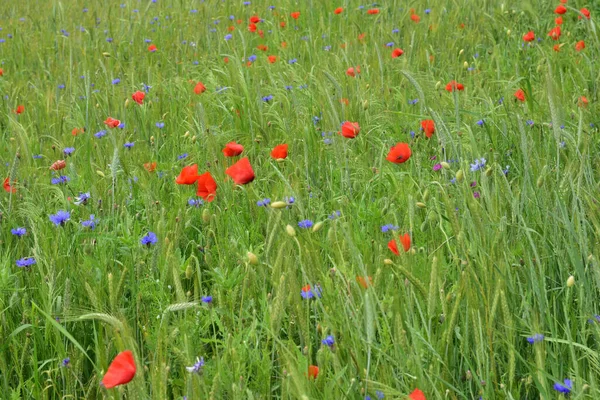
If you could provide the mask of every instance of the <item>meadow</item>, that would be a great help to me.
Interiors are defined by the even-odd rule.
[[[388,0],[375,4],[352,1],[230,0],[52,0],[0,2],[0,322],[0,399],[524,399],[600,399],[600,210],[598,202],[600,165],[598,96],[600,44],[596,23],[600,4],[591,0]]]

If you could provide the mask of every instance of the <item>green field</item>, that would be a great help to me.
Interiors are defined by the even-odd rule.
[[[351,1],[231,0],[5,0],[0,3],[0,321],[0,399],[424,399],[450,399],[600,399],[600,119],[599,115],[600,43],[596,23],[600,5],[596,0],[389,0],[376,4]],[[111,361],[128,349],[134,360],[119,366]]]

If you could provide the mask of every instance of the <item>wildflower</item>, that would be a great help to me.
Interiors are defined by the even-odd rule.
[[[118,354],[111,363],[101,382],[101,385],[108,389],[112,388],[116,386],[126,384],[132,380],[136,372],[136,366],[133,354],[129,349]]]
[[[28,258],[22,258],[16,261],[16,266],[20,268],[29,267],[32,265],[36,264],[36,262],[35,258],[31,257],[26,257]]]
[[[580,11],[580,12],[586,19],[590,19],[590,11],[586,8],[582,8]],[[579,15],[579,19],[582,19],[581,15],[580,17]]]
[[[404,51],[402,49],[398,48],[397,48],[393,50],[391,56],[393,58],[397,58],[403,55]]]
[[[270,205],[271,199],[269,198],[265,198],[262,200],[257,201],[257,206],[261,206],[266,207],[269,203]]]
[[[70,180],[71,179],[67,176],[62,176],[61,174],[61,176],[53,178],[51,178],[51,184],[55,185],[59,184],[63,184],[69,182]]]
[[[346,71],[346,75],[351,76],[349,77],[354,77],[357,75],[355,74],[360,74],[360,66],[355,67],[357,68],[351,67],[349,67]]]
[[[140,105],[142,105],[146,94],[144,92],[140,91],[136,91],[136,92],[132,94],[132,99],[137,103]]]
[[[67,358],[63,359],[61,363],[61,366],[64,367],[68,367],[70,362],[70,358],[68,356]]]
[[[194,89],[194,93],[198,95],[199,94],[203,93],[206,91],[206,87],[205,86],[202,82],[198,82],[195,86]]]
[[[556,26],[555,28],[551,29],[547,36],[549,36],[554,40],[559,40],[559,39],[561,35],[561,30],[560,26]]]
[[[156,168],[157,164],[156,162],[147,162],[149,163],[144,163],[143,167],[149,172],[154,172]]]
[[[23,105],[18,105],[14,112],[18,115],[23,113],[25,109]]]
[[[580,51],[584,49],[585,49],[585,43],[582,39],[581,41],[578,41],[575,46],[575,50],[579,52]]]
[[[339,7],[334,10],[334,14],[338,15],[342,13],[343,12],[343,8],[341,7]]]
[[[347,138],[356,138],[358,135],[360,131],[360,127],[358,123],[359,122],[353,122],[345,121],[341,126],[341,130],[337,133]]]
[[[157,50],[157,46],[153,44],[152,44],[148,46],[148,51],[151,52],[156,52]]]
[[[134,145],[136,143],[132,142],[126,142],[125,144],[124,142],[124,147],[128,149],[131,149]]]
[[[226,169],[225,173],[233,179],[236,184],[246,184],[253,181],[255,177],[255,175],[247,156]]]
[[[201,299],[202,302],[206,304],[211,304],[213,300],[213,297],[211,296],[203,296]]]
[[[98,132],[93,135],[97,138],[101,138],[104,137],[107,133],[107,131],[106,130],[102,130]]]
[[[379,14],[379,10],[380,9],[375,8],[367,10],[367,14],[372,15],[374,15]]]
[[[200,374],[202,373],[202,369],[205,364],[203,357],[199,358],[201,359],[197,359],[197,361],[194,365],[190,367],[186,367],[186,370],[191,373],[195,373]]]
[[[81,222],[81,224],[84,228],[85,227],[89,228],[93,230],[95,227],[95,216],[94,214],[90,214],[89,219]]]
[[[11,229],[11,234],[15,236],[20,237],[24,236],[26,233],[26,228],[22,227],[18,227],[18,228]]]
[[[176,179],[176,183],[182,185],[191,185],[195,183],[198,179],[198,164],[193,164],[195,165],[183,167],[179,175]]]
[[[476,191],[473,193],[473,197],[477,199],[481,198],[480,197],[480,192]]]
[[[379,391],[376,391],[375,393],[377,398],[380,400],[384,398],[384,396],[383,392]]]
[[[390,162],[398,164],[406,162],[410,158],[412,153],[410,148],[407,143],[398,143],[391,148],[386,158]]]
[[[337,218],[341,216],[341,212],[338,210],[336,211],[335,211],[330,215],[327,217],[332,220]]]
[[[180,160],[184,159],[188,157],[188,153],[185,153],[180,155],[176,158],[179,160]]]
[[[103,122],[110,128],[114,128],[118,127],[121,123],[121,121],[111,118],[113,117],[109,117]]]
[[[480,158],[482,159],[475,159],[475,163],[474,164],[470,164],[471,168],[471,171],[474,172],[479,170],[485,167],[486,163],[486,159],[484,158]]]
[[[320,298],[321,296],[321,291],[319,287],[315,285],[314,292],[311,289],[311,285],[305,285],[301,290],[301,297],[305,299],[311,299],[315,297],[316,296]]]
[[[436,163],[433,167],[433,171],[439,171],[442,167],[442,166],[439,162],[437,165]]]
[[[290,64],[294,64],[297,63],[297,59],[295,58],[291,59],[287,62]]]
[[[272,95],[268,95],[263,97],[262,96],[262,101],[267,103],[273,100],[274,96]]]
[[[313,221],[306,219],[307,220],[303,220],[298,223],[298,226],[301,228],[307,229],[312,227],[313,225]]]
[[[64,155],[67,156],[71,155],[75,150],[75,148],[73,147],[68,147],[63,150]]]
[[[533,42],[531,41],[535,40],[535,35],[533,31],[529,31],[529,32],[523,35],[523,40],[526,42]]]
[[[334,338],[331,334],[321,341],[322,344],[327,346],[331,348],[334,346],[335,342]]]
[[[148,232],[146,235],[141,238],[140,243],[149,247],[152,245],[156,244],[158,240],[156,234],[153,232]]]
[[[433,120],[424,120],[422,121],[421,122],[421,128],[424,132],[427,138],[431,138],[435,132],[435,124]]]
[[[308,374],[309,378],[315,379],[318,377],[319,371],[319,367],[314,365],[310,365],[308,368]]]
[[[479,120],[475,123],[479,126],[483,126],[485,122],[482,118],[481,120]]]
[[[10,183],[10,180],[7,176],[3,182],[3,187],[6,192],[11,193],[16,193],[16,188],[12,187]]]
[[[507,175],[509,171],[510,166],[509,168],[508,164],[505,169],[502,171],[504,175]]]
[[[556,389],[559,393],[568,394],[571,392],[572,386],[572,381],[569,379],[565,379],[563,384],[559,383],[555,383],[553,387],[555,391]]]
[[[454,80],[452,80],[446,85],[445,90],[449,92],[458,91],[463,91],[464,89],[464,85],[459,83]]]
[[[543,341],[545,337],[543,334],[534,334],[533,336],[529,337],[527,337],[527,341],[531,344],[532,344]]]
[[[562,5],[559,5],[555,8],[554,13],[557,14],[562,15],[566,13],[567,11],[566,7],[561,4]]]
[[[300,15],[300,12],[299,12],[295,11],[297,12],[293,12],[289,15],[294,19],[298,19]]]
[[[405,252],[409,252],[411,245],[411,241],[410,236],[408,233],[404,233],[406,234],[399,236],[400,240]],[[393,252],[395,255],[399,255],[399,252],[396,240],[397,239],[393,239],[388,242],[388,246],[389,250]]]
[[[59,210],[56,214],[50,215],[49,218],[56,226],[64,226],[65,223],[70,220],[70,213],[67,211],[63,210]]]
[[[382,226],[381,225],[381,230],[383,233],[387,233],[389,231],[394,231],[399,229],[398,226],[396,226],[392,224],[387,224]]]
[[[201,199],[197,199],[191,198],[188,201],[188,205],[194,207],[198,207],[202,205],[203,205],[203,201]]]
[[[244,148],[242,145],[238,144],[234,141],[226,144],[222,151],[223,153],[226,157],[232,157],[240,155],[243,152]]]
[[[271,157],[277,160],[281,160],[287,158],[288,152],[288,144],[281,144],[276,146],[275,146],[271,152]]]
[[[251,55],[248,57],[248,61],[252,63],[256,61],[257,57],[256,55]]]
[[[413,392],[410,393],[408,397],[409,399],[410,400],[426,400],[426,398],[424,394],[420,389],[416,388]]]
[[[78,205],[82,205],[80,204],[86,205],[88,200],[91,198],[90,193],[88,192],[84,193],[80,192],[79,195],[80,196],[75,197],[75,201],[74,204]]]
[[[111,83],[114,85],[115,85],[119,84],[121,80],[118,78],[114,78],[116,79],[113,79]]]
[[[198,182],[197,191],[196,195],[200,197],[209,202],[213,201],[215,197],[217,186],[210,172],[206,172],[198,177],[197,182]]]
[[[155,126],[160,129],[164,128],[165,124],[164,122],[157,122],[156,121]]]

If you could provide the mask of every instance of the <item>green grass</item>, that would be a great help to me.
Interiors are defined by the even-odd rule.
[[[9,177],[16,193],[0,192],[0,399],[128,398],[133,399],[363,399],[380,391],[388,398],[404,398],[418,386],[431,399],[559,399],[553,383],[573,379],[572,399],[600,399],[600,322],[593,317],[600,313],[600,251],[598,94],[600,45],[596,24],[600,9],[596,3],[570,0],[558,43],[545,36],[554,26],[556,0],[383,1],[378,15],[368,15],[357,2],[289,1],[268,2],[163,0],[93,2],[56,1],[0,3],[0,59],[4,73],[0,80],[0,179]],[[196,163],[215,177],[218,187],[215,201],[196,207],[187,205],[197,188],[174,184],[182,167]],[[134,351],[137,375],[127,386],[106,390],[99,385],[114,355],[126,349]],[[257,177],[252,183],[237,187],[224,173],[232,162],[220,150],[233,139],[243,145]],[[68,146],[76,148],[61,173],[71,179],[66,184],[53,186],[51,166]],[[392,164],[384,158],[396,142],[409,142],[413,156],[404,164]],[[397,256],[386,248],[389,240],[407,232],[412,236],[412,249]],[[362,130],[355,140],[336,134],[342,121],[358,121]],[[322,298],[307,301],[299,295],[306,284],[321,286]],[[273,146],[288,143],[289,158],[279,163],[269,157]],[[282,201],[294,196],[294,205],[280,209],[256,206],[258,200]],[[246,30],[251,15],[260,15],[265,38]],[[71,211],[71,220],[59,228],[48,218],[59,210]],[[437,130],[430,140],[418,129],[423,119],[434,119]],[[144,84],[152,86],[141,107],[130,99]],[[159,236],[156,246],[144,247],[139,241],[150,230]],[[103,122],[109,116],[125,122],[125,129],[107,129]],[[201,356],[206,360],[202,375],[185,371]],[[465,91],[449,93],[443,87],[453,79],[465,85]],[[522,36],[531,29],[542,41],[523,45]],[[37,264],[19,269],[15,260],[34,256]],[[80,191],[92,195],[86,206],[73,204]],[[301,229],[298,221],[323,222],[319,229]],[[488,161],[483,169],[471,172],[470,164],[483,157]],[[308,365],[320,366],[318,379],[307,378]],[[92,213],[97,220],[94,231],[81,225]],[[588,7],[593,18],[578,20],[580,7]],[[545,341],[531,345],[525,338],[544,333]],[[356,79],[344,74],[350,66],[362,67]],[[512,94],[522,87],[527,101],[519,103]],[[366,290],[356,281],[359,276],[373,278]],[[199,96],[192,91],[200,80],[208,90]],[[332,349],[320,343],[329,334],[336,338]],[[399,227],[393,235],[380,229],[388,223]],[[392,60],[392,48],[402,48],[405,55]],[[10,232],[24,226],[28,234],[19,238]],[[412,23],[409,8],[414,8],[422,22]],[[577,53],[574,43],[585,39],[586,49]],[[147,162],[157,162],[156,172],[145,171]],[[577,106],[581,95],[590,101],[586,107]],[[258,56],[252,66],[245,65],[251,54]],[[73,137],[71,130],[85,127],[85,132]],[[292,11],[302,12],[297,22],[289,16]],[[200,298],[211,295],[214,301],[208,306]],[[285,232],[287,224],[295,228],[295,237]],[[147,38],[159,49],[149,53]],[[450,168],[431,169],[444,160]],[[25,113],[12,112],[22,103]]]

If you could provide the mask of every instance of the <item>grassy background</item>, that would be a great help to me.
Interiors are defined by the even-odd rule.
[[[0,398],[105,398],[201,399],[282,398],[361,399],[380,390],[388,398],[403,398],[417,386],[433,399],[497,399],[556,398],[553,383],[573,379],[573,398],[600,398],[599,310],[598,116],[599,49],[594,2],[569,1],[558,54],[546,34],[554,25],[554,1],[387,1],[371,16],[355,2],[290,1],[266,2],[164,0],[160,1],[64,1],[0,3],[1,112],[0,139],[1,178],[10,177],[18,191],[0,195]],[[195,163],[212,173],[218,185],[216,201],[199,207],[187,206],[196,189],[173,182],[182,167]],[[226,178],[222,147],[232,139],[243,145],[256,173],[255,182],[239,188]],[[116,352],[132,349],[139,369],[130,385],[107,391],[98,384]],[[67,146],[76,148],[62,173],[71,179],[66,185],[52,185],[50,166]],[[399,166],[384,160],[389,148],[397,142],[410,142],[413,158]],[[406,231],[412,235],[413,250],[394,257],[386,242]],[[359,121],[362,130],[354,141],[335,134],[343,121]],[[256,206],[260,199],[282,200],[295,197],[292,207],[279,210]],[[126,123],[99,139],[94,136],[109,115]],[[321,285],[322,299],[306,301],[299,295],[304,284]],[[269,151],[279,143],[289,143],[289,157],[283,162],[272,161]],[[263,17],[264,38],[246,31],[250,15]],[[71,221],[56,228],[47,217],[60,209],[71,211]],[[422,119],[435,119],[437,132],[429,141],[419,130]],[[138,242],[149,231],[157,232],[159,243],[147,249]],[[325,222],[316,233],[296,226],[303,219]],[[206,363],[201,377],[184,370],[202,356]],[[465,85],[465,92],[447,93],[443,86],[453,78]],[[131,93],[151,86],[142,107],[132,102]],[[543,40],[524,45],[521,36],[531,29]],[[35,256],[37,265],[18,269],[16,259]],[[483,156],[488,161],[485,169],[472,172],[468,165]],[[93,231],[78,224],[92,213],[98,222]],[[80,191],[92,194],[87,206],[73,204]],[[593,19],[579,21],[576,9],[588,6]],[[311,363],[321,368],[317,380],[309,380],[306,372]],[[372,276],[372,285],[364,290],[355,277]],[[533,346],[525,338],[539,332],[547,337]],[[406,52],[392,60],[388,41]],[[523,87],[528,101],[516,102],[512,93]],[[356,79],[344,74],[348,66],[362,67]],[[18,239],[9,230],[26,226],[28,235]],[[328,334],[336,338],[333,350],[320,343]],[[200,96],[192,92],[199,80],[209,89]],[[148,174],[142,164],[157,161],[157,171]],[[386,223],[400,227],[395,234],[380,231]],[[447,160],[451,168],[433,171],[433,164]],[[411,6],[422,19],[417,25],[409,19]],[[590,105],[578,108],[578,97],[587,96]],[[287,224],[297,227],[294,238],[285,233]],[[586,50],[574,51],[578,40],[586,40]],[[199,302],[206,294],[214,297],[211,306]],[[251,264],[246,252],[257,254],[258,264]],[[20,103],[26,107],[23,115],[12,112]],[[249,68],[245,63],[252,53],[258,58]],[[73,137],[71,130],[84,127],[86,132]],[[575,286],[566,287],[568,276],[575,276]],[[340,16],[332,13],[338,5],[346,8]],[[291,11],[301,11],[298,21],[289,17]],[[154,54],[147,51],[150,42],[159,48]],[[267,55],[276,55],[279,61],[270,65]],[[451,183],[459,170],[464,178]],[[340,218],[327,218],[339,209]]]

